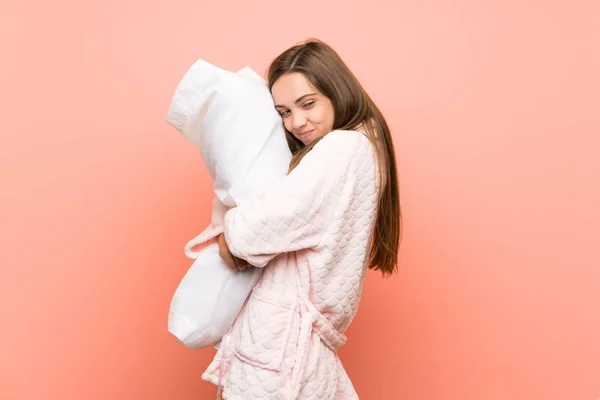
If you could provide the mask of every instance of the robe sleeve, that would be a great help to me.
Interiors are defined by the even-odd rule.
[[[356,161],[356,155],[361,146],[371,146],[370,141],[362,133],[355,131],[333,131],[320,140],[291,173],[273,185],[255,202],[233,208],[227,211],[224,218],[224,231],[225,239],[232,254],[257,267],[263,267],[279,254],[317,247],[336,213],[336,200],[343,196],[352,195],[346,187],[348,174],[357,169],[350,167]]]

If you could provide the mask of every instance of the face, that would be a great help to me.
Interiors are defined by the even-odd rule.
[[[312,141],[325,135],[333,130],[334,116],[334,111],[332,102],[315,88],[302,73],[292,72],[281,76],[273,85],[271,90],[276,108],[283,120],[285,128],[306,145]]]

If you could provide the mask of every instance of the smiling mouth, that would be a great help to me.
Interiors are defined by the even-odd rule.
[[[313,130],[305,132],[299,133],[298,136],[303,137],[305,137],[309,135],[313,132],[314,132],[314,128]]]

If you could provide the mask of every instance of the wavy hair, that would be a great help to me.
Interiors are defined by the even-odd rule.
[[[318,90],[333,102],[334,118],[333,130],[362,130],[373,144],[377,155],[381,180],[375,229],[369,256],[368,267],[388,276],[397,271],[398,252],[401,235],[401,212],[395,152],[389,127],[383,115],[356,78],[338,54],[331,46],[317,39],[311,39],[288,49],[274,59],[267,71],[267,81],[270,89],[282,75],[294,72],[302,73],[311,83]],[[296,167],[300,161],[314,146],[319,140],[314,141],[306,146],[286,129],[286,137],[293,156],[290,166],[290,171]]]

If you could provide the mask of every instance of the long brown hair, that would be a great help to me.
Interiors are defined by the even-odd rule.
[[[390,130],[381,112],[337,53],[327,44],[317,39],[311,39],[290,48],[274,59],[268,69],[267,80],[270,89],[282,75],[293,72],[300,72],[309,80],[314,87],[331,100],[334,110],[334,119],[333,130],[362,130],[374,145],[379,165],[381,185],[374,235],[369,257],[368,267],[380,271],[385,276],[397,271],[397,260],[401,234],[401,214],[395,154]],[[314,146],[318,140],[306,146],[286,129],[287,140],[293,156],[290,166],[290,170],[296,167],[300,161]]]

